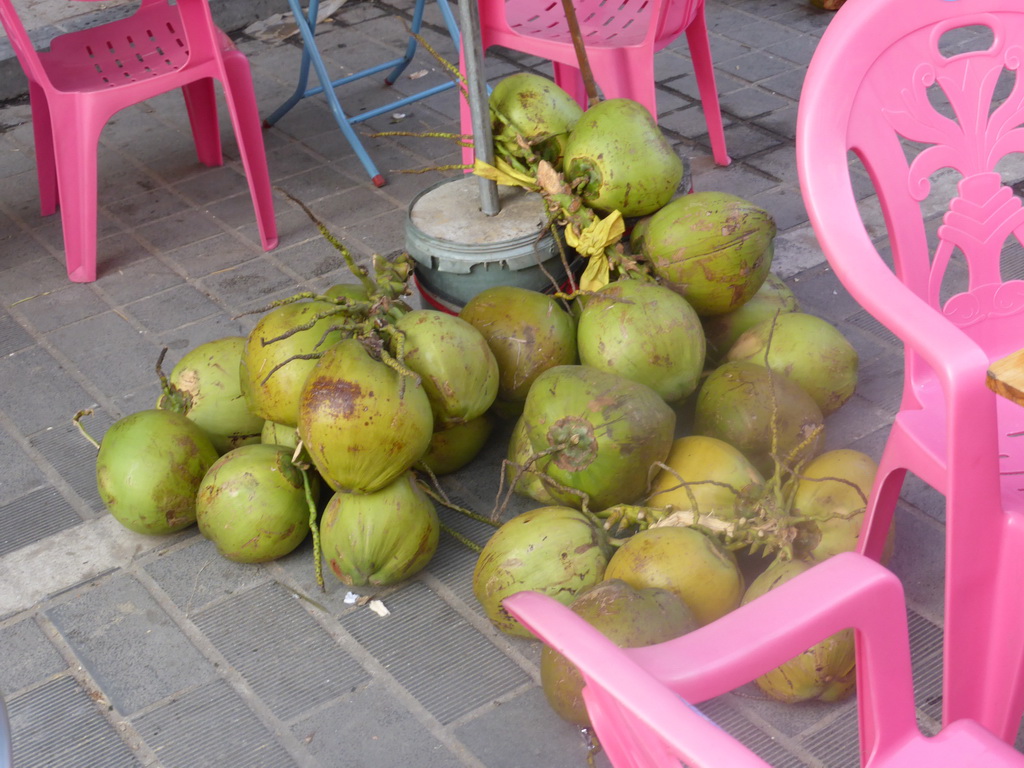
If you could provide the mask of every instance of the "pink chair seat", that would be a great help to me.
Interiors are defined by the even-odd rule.
[[[32,45],[11,0],[0,0],[0,17],[29,82],[41,210],[44,217],[61,208],[68,276],[76,283],[96,280],[97,149],[100,134],[107,121],[118,111],[171,90],[182,89],[199,161],[212,167],[223,163],[214,80],[222,85],[253,202],[262,246],[268,251],[278,245],[272,195],[256,100],[247,59],[213,23],[206,0],[179,0],[175,5],[163,0],[144,0],[134,16],[53,38],[49,51],[37,52]]]
[[[605,98],[630,98],[644,105],[657,120],[654,66],[654,53],[664,48],[685,32],[708,128],[709,138],[715,161],[722,166],[731,162],[727,154],[704,12],[704,0],[619,0],[613,3],[602,0],[573,0],[593,75]],[[479,0],[480,33],[482,49],[498,46],[552,60],[556,82],[585,108],[587,97],[561,0]],[[461,117],[462,133],[472,134],[472,125],[467,102],[463,97]],[[471,164],[473,155],[471,148],[464,153],[464,161]],[[459,67],[466,72],[464,55]]]
[[[615,768],[679,768],[681,763],[692,768],[765,768],[768,764],[690,705],[734,690],[844,628],[854,627],[858,649],[857,673],[862,765],[872,768],[1006,768],[1024,766],[1024,756],[970,719],[949,723],[934,737],[925,737],[918,728],[914,706],[907,619],[902,587],[897,577],[876,562],[855,553],[842,553],[794,578],[718,620],[680,638],[647,647],[621,649],[567,607],[543,594],[523,591],[506,599],[502,605],[538,638],[567,657],[580,670],[585,682],[583,697],[600,743]]]
[[[809,66],[799,103],[797,158],[802,192],[815,233],[830,266],[855,299],[905,344],[903,397],[888,438],[866,512],[859,551],[880,558],[908,470],[946,496],[946,520],[943,709],[945,723],[971,718],[1009,742],[1016,737],[1024,707],[1024,411],[986,388],[986,370],[992,361],[1024,346],[1024,281],[1009,278],[1020,270],[1024,237],[1024,206],[1008,184],[1024,150],[1024,80],[1021,76],[1024,7],[1016,0],[849,0],[830,23]],[[879,251],[860,212],[864,178],[850,174],[851,156],[861,163],[876,191],[891,256]]]

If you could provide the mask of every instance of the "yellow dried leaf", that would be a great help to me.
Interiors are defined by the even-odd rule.
[[[596,291],[602,288],[610,282],[610,268],[607,256],[602,252],[601,254],[592,256],[589,259],[588,264],[580,280],[580,291]]]

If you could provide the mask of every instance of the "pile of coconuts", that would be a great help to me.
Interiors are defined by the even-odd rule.
[[[536,188],[576,251],[589,254],[587,287],[565,295],[500,285],[479,293],[456,315],[408,306],[411,257],[375,258],[371,275],[316,221],[318,228],[345,256],[357,280],[318,294],[301,294],[266,308],[247,337],[224,339],[190,350],[172,370],[157,408],[129,415],[111,427],[99,448],[96,483],[111,514],[131,530],[154,535],[174,533],[194,524],[231,561],[257,563],[284,556],[312,534],[318,581],[323,562],[345,586],[377,588],[410,579],[432,560],[442,528],[425,478],[465,469],[493,439],[507,440],[507,458],[495,473],[494,534],[481,548],[473,576],[474,593],[494,626],[515,636],[527,633],[500,605],[509,594],[534,589],[560,599],[623,646],[659,642],[707,623],[833,554],[854,548],[876,469],[871,457],[848,449],[824,451],[825,420],[854,393],[857,353],[834,327],[801,309],[784,282],[771,273],[775,224],[768,212],[732,194],[702,191],[678,195],[684,165],[642,105],[622,99],[601,102],[585,112],[544,77],[515,75],[495,87],[496,176]],[[852,689],[852,636],[835,636],[757,682],[768,696],[784,701],[839,698]],[[545,692],[556,711],[571,722],[586,723],[574,669],[546,649],[542,666]],[[533,509],[503,520],[510,492],[531,500]]]
[[[857,382],[858,353],[834,326],[801,309],[786,284],[771,272],[776,225],[768,212],[736,195],[710,191],[677,194],[684,167],[646,110],[627,100],[601,102],[584,112],[546,79],[520,73],[496,86],[492,106],[503,145],[515,150],[480,173],[501,183],[518,184],[542,193],[571,245],[591,245],[581,291],[555,298],[506,287],[491,288],[469,302],[460,314],[484,333],[498,358],[502,381],[495,410],[514,423],[501,483],[542,505],[505,522],[483,548],[474,573],[474,592],[494,626],[511,634],[528,634],[502,607],[504,597],[529,588],[560,599],[623,646],[657,642],[708,623],[821,561],[855,546],[877,466],[868,455],[849,449],[824,451],[825,420],[852,396]],[[842,632],[756,682],[767,695],[780,701],[837,700],[853,690],[853,634]],[[577,673],[548,648],[541,666],[545,692],[555,711],[570,721],[586,725]],[[622,220],[621,236],[604,238]]]

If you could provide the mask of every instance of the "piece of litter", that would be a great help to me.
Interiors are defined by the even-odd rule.
[[[344,603],[349,605],[354,604],[358,601],[359,597],[360,596],[352,592],[347,592],[344,598]]]
[[[420,79],[430,73],[427,69],[423,69],[409,75],[409,79],[413,80]]]
[[[379,600],[374,599],[369,602],[369,608],[380,617],[384,617],[390,615],[390,612],[383,603]]]
[[[391,115],[392,121],[398,121],[403,119],[407,117],[407,113],[396,112]]]

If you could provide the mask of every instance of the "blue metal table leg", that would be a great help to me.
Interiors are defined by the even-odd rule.
[[[393,84],[411,61],[417,46],[416,38],[411,35],[403,56],[337,80],[331,80],[316,45],[315,36],[319,0],[310,0],[307,12],[303,13],[298,0],[287,0],[303,41],[303,49],[298,83],[294,93],[263,122],[266,126],[272,125],[304,98],[323,93],[341,130],[376,186],[383,186],[385,182],[351,125],[363,121],[453,87],[455,83],[446,83],[394,101],[381,107],[350,117],[345,113],[334,90],[342,85],[391,68],[385,80],[386,85]],[[443,18],[454,43],[459,46],[459,34],[457,25],[446,0],[438,0]],[[426,0],[416,0],[412,30],[417,35],[422,27],[423,13]],[[314,70],[321,85],[309,87],[309,67]]]
[[[302,52],[297,85],[292,95],[264,120],[264,127],[269,127],[273,125],[301,100],[306,97],[310,64],[310,56],[308,48],[304,44]],[[318,12],[319,0],[311,0],[309,8],[309,23],[315,26],[316,16]]]

